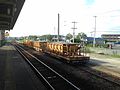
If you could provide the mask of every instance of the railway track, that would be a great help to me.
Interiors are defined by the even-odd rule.
[[[15,46],[18,51],[25,59],[30,65],[32,68],[37,74],[41,79],[42,77],[43,82],[44,80],[44,85],[46,86],[48,90],[80,90],[80,88],[79,88],[72,83],[64,77],[50,67],[44,63],[39,59],[34,56],[22,48],[18,46]]]
[[[82,66],[76,66],[75,64],[75,68],[73,64],[72,66],[66,63],[62,62],[62,60],[57,60],[57,59],[53,57],[49,57],[49,55],[47,55],[48,59],[50,59],[48,58],[55,59],[48,63],[50,63],[54,64],[52,66],[53,69],[54,65],[55,65],[56,69],[55,67],[55,71],[57,68],[61,70],[58,71],[62,71],[67,73],[71,73],[72,76],[70,76],[72,78],[73,77],[75,77],[74,81],[76,81],[75,83],[77,82],[84,87],[86,87],[88,88],[84,90],[88,90],[90,88],[94,90],[99,89],[104,90],[102,89],[116,90],[120,90],[120,85],[119,85],[120,83],[116,81],[118,79],[114,80],[114,78],[110,76],[108,78],[108,75],[105,75],[100,72],[90,68],[91,67],[84,66],[80,67]],[[56,61],[56,62],[59,61],[62,63],[63,68],[61,67],[62,66],[55,63],[55,64],[52,63],[54,63],[54,60]],[[49,61],[51,60],[47,60],[46,56],[45,59],[42,61]],[[69,77],[69,76],[69,75],[66,75],[65,74],[65,78],[67,78]],[[33,51],[31,50],[30,50],[31,53]],[[82,83],[82,82],[86,82],[87,83]],[[69,80],[72,81],[74,80]],[[29,51],[29,49],[27,50]],[[66,76],[68,76],[68,77],[67,77]]]

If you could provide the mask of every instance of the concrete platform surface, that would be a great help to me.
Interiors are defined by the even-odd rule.
[[[46,90],[46,89],[40,81],[35,74],[31,69],[29,65],[24,60],[21,56],[15,49],[12,45],[7,44],[7,45],[0,47],[0,90]]]

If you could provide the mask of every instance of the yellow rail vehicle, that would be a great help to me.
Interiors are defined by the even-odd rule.
[[[47,45],[47,51],[46,49],[47,53],[48,53],[56,57],[63,58],[63,60],[66,60],[68,62],[88,62],[90,58],[88,55],[87,57],[87,55],[82,48],[79,47],[79,44],[65,43],[54,43],[48,42]]]
[[[34,40],[33,47],[36,51],[42,51],[46,50],[47,42],[43,42],[35,41]]]
[[[90,58],[89,55],[88,57],[86,52],[85,54],[84,47],[80,47],[80,44],[74,43],[67,43],[63,42],[65,43],[57,42],[47,42],[33,41],[27,41],[23,43],[25,44],[23,45],[26,45],[33,48],[38,51],[43,51],[41,52],[47,53],[58,58],[60,58],[65,61],[70,63],[71,62],[83,62],[81,63],[85,62],[88,62]]]

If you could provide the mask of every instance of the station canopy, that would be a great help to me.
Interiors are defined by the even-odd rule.
[[[9,30],[13,29],[14,26],[19,15],[25,1],[26,0],[0,0],[0,30]]]

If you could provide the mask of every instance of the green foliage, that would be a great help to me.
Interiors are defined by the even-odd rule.
[[[87,53],[91,53],[90,49],[87,47],[85,47],[85,52]]]
[[[30,40],[37,40],[37,36],[35,35],[31,35],[27,38]]]
[[[74,41],[74,43],[80,43],[82,41],[79,39],[75,38]],[[70,41],[73,42],[73,40]]]
[[[87,35],[85,33],[81,32],[82,33],[78,33],[78,36],[77,34],[76,39],[80,39],[81,41],[86,39],[87,37]]]
[[[90,48],[88,47],[83,47],[85,48],[81,48],[81,52],[87,53],[91,53]]]
[[[45,35],[43,35],[39,37],[41,41],[42,40],[47,41],[52,41],[53,36],[49,34]]]
[[[73,36],[72,35],[72,34],[68,33],[66,36],[66,39],[70,40],[70,38],[71,40]]]
[[[95,47],[104,48],[108,48],[108,45],[106,44],[95,44]],[[87,44],[87,47],[93,47],[93,44]]]
[[[49,34],[47,36],[46,34],[46,38],[48,41],[52,41],[53,36]]]
[[[5,45],[6,41],[7,40],[0,40],[0,46],[1,46]]]
[[[117,58],[120,58],[120,55],[114,54],[110,56]]]
[[[87,47],[93,47],[93,44],[87,44]]]
[[[76,43],[80,43],[81,41],[85,41],[87,37],[87,35],[85,33],[81,32],[82,33],[78,33],[78,34],[74,39],[75,44]],[[73,35],[69,33],[66,35],[66,39],[70,40],[71,39],[73,38]],[[70,41],[73,42],[73,40]]]
[[[107,44],[103,44],[102,47],[104,48],[108,48],[108,45]]]

